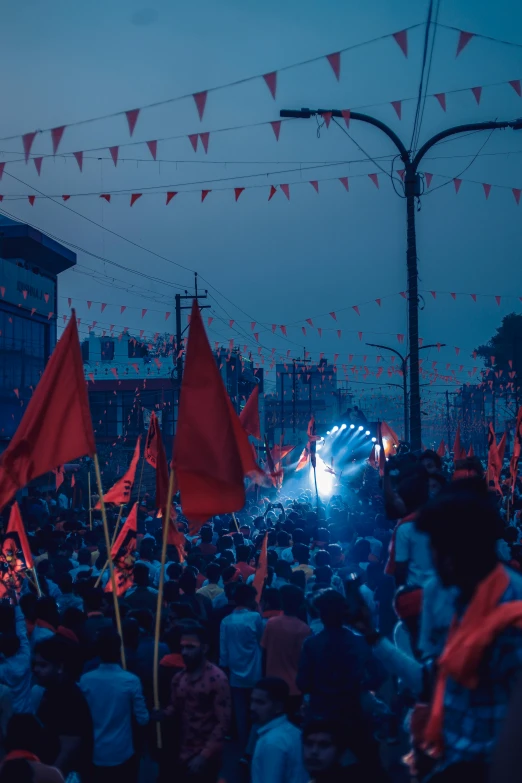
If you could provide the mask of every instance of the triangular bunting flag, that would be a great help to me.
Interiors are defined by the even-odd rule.
[[[314,189],[315,189],[317,193],[319,192],[319,188],[318,181],[310,181],[310,183]]]
[[[379,305],[377,306],[381,307],[381,299],[379,298],[374,301]]]
[[[132,207],[137,200],[144,194],[140,193],[133,193],[132,195],[131,193],[130,206]]]
[[[28,198],[29,202],[31,206],[34,206],[35,198],[35,196],[33,195],[29,195]]]
[[[41,172],[43,157],[36,157],[33,159],[37,172],[38,176],[40,176]]]
[[[518,206],[519,202],[520,204],[520,199],[522,191],[521,189],[516,188],[512,188],[513,195]]]
[[[347,127],[348,129],[349,127],[351,113],[349,109],[344,109],[346,110],[341,110],[341,113]]]
[[[495,298],[497,305],[500,306],[501,300],[501,296],[496,295]]]
[[[349,184],[348,177],[340,177],[339,180],[344,187],[347,192],[349,191]]]
[[[467,45],[472,38],[475,37],[473,33],[463,31],[459,31],[459,37],[457,45],[456,54],[455,56],[458,57],[459,55]]]
[[[271,185],[268,201],[270,201],[277,191],[276,187],[272,185]]]
[[[111,195],[109,194],[101,194],[100,197],[101,198],[105,199],[109,204],[111,200]]]
[[[376,187],[379,189],[379,186],[378,175],[375,173],[371,174],[368,174],[369,177]]]
[[[483,187],[485,195],[486,200],[488,199],[490,194],[491,188],[492,187],[491,184],[485,183],[483,183]]]
[[[515,91],[519,97],[522,97],[522,87],[520,78],[515,80],[514,80],[509,81],[509,83]]]
[[[147,142],[147,145],[153,159],[156,160],[157,152],[157,140],[152,140]]]
[[[328,130],[332,117],[332,112],[330,111],[328,112],[323,112],[322,116],[325,122],[325,124]]]
[[[83,152],[74,152],[73,155],[75,158],[77,162],[79,168],[82,173],[83,167]]]
[[[119,146],[113,146],[109,148],[109,151],[112,159],[115,166],[117,166],[119,150]]]
[[[132,136],[137,122],[140,111],[140,109],[135,109],[133,110],[129,110],[125,112],[129,128],[130,136]]]
[[[192,134],[188,136],[190,142],[193,148],[194,152],[197,152],[198,136],[198,134]]]
[[[440,93],[434,95],[444,112],[445,110],[446,112],[446,97],[445,93]]]
[[[203,118],[205,109],[207,97],[207,91],[203,91],[194,94],[193,96],[197,109],[200,120],[200,122]]]
[[[290,199],[289,184],[281,184],[280,186],[288,201]]]
[[[51,135],[53,150],[53,154],[56,154],[64,132],[66,126],[59,126],[51,130]]]
[[[235,189],[234,187],[235,197],[235,201],[237,202],[241,194],[244,190],[246,188],[242,187],[236,187]]]
[[[326,57],[338,81],[340,80],[341,56],[340,52],[336,52],[328,55]]]
[[[400,121],[402,118],[402,102],[400,101],[392,101],[391,104],[395,111]]]
[[[426,181],[426,185],[429,190],[433,176],[433,174],[426,172],[424,172],[424,174]]]
[[[204,132],[206,133],[199,134],[201,142],[203,146],[205,153],[208,153],[209,137],[210,133],[208,132]]]
[[[359,308],[356,304],[355,306],[352,306],[352,308],[360,317],[360,313]]]
[[[280,131],[281,127],[281,121],[272,121],[270,123],[274,133],[277,141],[279,140]]]
[[[471,88],[471,90],[475,98],[477,105],[479,105],[481,99],[482,87],[478,86],[480,87],[475,87]]]
[[[166,199],[166,204],[167,206],[176,194],[177,196],[177,192],[167,192]]]
[[[22,136],[23,145],[25,160],[27,164],[30,154],[31,150],[34,140],[36,136],[36,131],[31,133],[27,133]]]
[[[201,202],[203,202],[211,191],[212,190],[202,190],[201,193]]]
[[[276,99],[277,76],[277,72],[274,71],[263,75],[263,78],[274,100]]]
[[[1,181],[4,172],[5,166],[5,162],[0,162],[0,179]]]
[[[407,30],[403,30],[393,34],[393,37],[401,49],[403,53],[406,58],[408,57],[408,49]]]
[[[458,193],[462,182],[462,180],[458,178],[454,178],[453,181],[455,189],[455,192]]]

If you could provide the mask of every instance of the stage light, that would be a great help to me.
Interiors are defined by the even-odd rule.
[[[371,434],[369,430],[365,430],[367,431],[365,433],[367,437],[368,436]]]
[[[345,423],[343,423],[340,428],[341,431],[345,430],[347,426]]]
[[[330,431],[327,431],[327,432],[328,437],[331,433]]]
[[[355,425],[354,424],[350,424],[350,429],[353,429],[351,430],[355,429]]]
[[[362,432],[364,428],[363,427],[362,425],[358,427],[358,431],[361,432]]]
[[[328,497],[332,494],[335,476],[330,471],[326,469],[327,467],[326,463],[318,455],[316,462],[316,472],[317,486],[319,494],[324,497]]]
[[[375,443],[377,442],[377,438],[376,437],[372,437],[372,442]]]
[[[337,425],[333,427],[332,432],[335,433],[339,430],[339,428]]]

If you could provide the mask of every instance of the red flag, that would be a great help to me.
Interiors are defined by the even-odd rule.
[[[507,433],[505,432],[504,432],[500,441],[497,447],[500,463],[501,469],[502,467],[505,453]]]
[[[118,596],[122,595],[134,584],[134,554],[136,549],[137,527],[137,504],[135,503],[120,532],[111,550],[111,557],[113,560],[115,573],[116,591]],[[110,578],[105,588],[105,592],[112,592],[112,584]]]
[[[195,101],[200,121],[203,119],[204,112],[206,104],[207,95],[207,91],[204,91],[193,94],[193,97]]]
[[[279,140],[281,125],[281,121],[271,121],[270,123],[277,141]]]
[[[488,487],[492,481],[493,482],[496,490],[500,489],[499,480],[502,467],[495,434],[492,423],[490,421],[488,433],[488,466],[487,471]]]
[[[408,49],[407,30],[403,30],[393,34],[393,37],[401,49],[406,58],[408,57]]]
[[[267,547],[268,535],[266,532],[261,546],[261,550],[257,567],[253,582],[253,585],[256,590],[258,603],[260,600],[266,578],[268,569],[267,556]]]
[[[263,75],[263,78],[274,100],[276,99],[277,76],[277,72],[274,71]]]
[[[462,458],[462,453],[463,449],[461,445],[460,430],[460,423],[457,427],[453,450],[454,452],[454,463]]]
[[[483,182],[483,187],[486,199],[486,201],[489,197],[490,191],[492,186],[490,185],[492,184],[484,183]]]
[[[446,112],[446,98],[445,93],[442,93],[438,94],[434,94],[435,99],[436,98],[440,105],[444,112],[445,110]]]
[[[522,452],[522,405],[518,411],[516,424],[516,428],[514,436],[513,449],[512,457],[510,463],[510,471],[512,482],[512,493],[514,493],[518,471],[518,466],[520,455]]]
[[[439,446],[437,451],[437,455],[442,458],[446,457],[445,456],[446,450],[446,446],[444,440],[441,440],[441,442]]]
[[[185,367],[181,390],[177,433],[175,438],[173,463],[182,498],[184,514],[193,523],[196,530],[212,516],[240,510],[244,506],[245,498],[243,466],[235,432],[233,419],[230,414],[231,404],[206,336],[197,302],[193,303]],[[240,431],[244,432],[238,420]]]
[[[310,183],[316,191],[317,193],[319,192],[319,188],[318,181],[310,181]]]
[[[55,475],[55,487],[57,493],[64,481],[65,473],[64,466],[58,466],[53,472]]]
[[[285,195],[288,200],[290,200],[290,197],[289,184],[281,184],[280,186],[282,191]]]
[[[402,101],[398,100],[400,101],[392,101],[391,104],[395,111],[400,121],[401,118],[402,120]]]
[[[19,544],[22,551],[25,562],[27,568],[34,568],[34,564],[32,555],[23,522],[21,516],[19,507],[17,502],[15,502],[12,507],[10,513],[9,521],[6,533],[6,537],[12,534],[18,537]]]
[[[240,421],[245,431],[250,435],[259,440],[261,436],[259,410],[258,401],[259,403],[259,386],[256,385],[253,390],[248,399],[245,406],[241,412],[240,417]]]
[[[469,448],[467,456],[470,457],[474,457],[474,451],[473,446],[474,445],[470,444],[470,448]]]
[[[132,487],[135,479],[135,475],[140,455],[140,446],[141,436],[138,436],[133,456],[129,467],[123,477],[116,482],[113,486],[104,496],[104,500],[105,504],[109,503],[120,504],[127,504],[130,500]],[[97,509],[102,508],[99,500],[95,507]]]
[[[205,132],[200,134],[199,135],[200,139],[204,149],[205,153],[208,153],[209,138],[210,134],[209,132]]]
[[[480,104],[481,95],[482,91],[482,87],[478,86],[480,87],[475,87],[471,88],[471,90],[474,96],[477,103],[478,104]]]
[[[132,136],[137,122],[140,111],[140,109],[135,109],[133,110],[129,110],[125,112],[128,123],[129,128],[130,136]]]
[[[119,146],[113,146],[109,148],[109,151],[112,159],[115,166],[117,166],[119,150]]]
[[[295,469],[296,473],[302,469],[309,463],[310,455],[309,445],[307,444],[303,450],[299,458],[297,465]]]
[[[341,56],[340,52],[336,52],[328,55],[326,57],[338,81],[340,80]]]
[[[459,55],[469,42],[475,35],[472,33],[463,31],[459,31],[459,39],[457,45],[456,53],[456,57],[460,56]]]
[[[515,80],[513,80],[509,81],[510,86],[512,86],[515,91],[519,96],[520,97],[522,97],[522,87],[520,78]]]
[[[59,126],[51,130],[51,134],[53,150],[53,154],[56,154],[66,126]]]
[[[147,142],[147,145],[152,156],[154,160],[156,160],[157,152],[157,140],[152,140]]]
[[[73,313],[69,323],[55,349],[28,405],[19,427],[0,460],[0,511],[17,491],[26,485],[33,479],[81,456],[95,454],[95,446],[75,314]]]

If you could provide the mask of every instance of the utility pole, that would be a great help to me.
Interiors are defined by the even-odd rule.
[[[175,355],[173,355],[173,362],[176,367],[176,373],[178,393],[178,412],[179,410],[179,401],[183,371],[183,359],[182,342],[183,334],[186,329],[182,331],[182,323],[181,318],[182,314],[181,310],[192,310],[192,304],[186,306],[181,304],[182,300],[195,300],[199,303],[199,299],[205,299],[209,296],[206,289],[203,294],[198,294],[198,275],[196,271],[194,274],[195,279],[194,283],[195,293],[190,295],[186,289],[184,295],[178,294],[175,295],[176,327],[176,342]],[[200,310],[204,309],[208,309],[211,305],[200,305]]]
[[[388,346],[366,343],[369,346],[391,351],[397,355],[401,361],[401,370],[403,378],[402,388],[403,392],[404,431],[405,433],[404,440],[410,443],[410,423],[411,411],[409,411],[409,399],[407,379],[408,377],[408,361],[412,359],[413,350],[408,355],[404,356],[396,349]],[[446,344],[440,344],[430,344],[417,347],[417,372],[419,371],[418,360],[418,351],[436,347],[445,347]],[[410,361],[410,378],[413,371],[412,361]],[[413,448],[413,441],[411,442],[412,450],[417,450]],[[400,385],[391,383],[390,385],[400,386]]]
[[[303,358],[305,359],[297,358],[292,359],[293,364],[292,375],[292,417],[293,433],[295,436],[296,430],[296,419],[297,415],[296,408],[297,404],[296,395],[296,362],[303,362],[304,368],[302,369],[306,369],[306,363],[311,361],[311,359]],[[304,355],[306,358],[306,351],[304,348]]]
[[[445,397],[446,395],[446,406],[447,428],[447,441],[448,439],[447,447],[449,452],[451,448],[451,428],[450,411],[449,392],[446,388]]]
[[[391,128],[376,118],[359,112],[350,112],[350,120],[359,121],[372,125],[382,131],[395,145],[404,166],[404,175],[403,186],[406,203],[407,233],[407,257],[408,327],[411,360],[410,375],[410,399],[409,422],[412,449],[416,451],[421,449],[422,444],[421,435],[420,387],[418,358],[419,314],[418,274],[415,217],[415,198],[420,199],[422,192],[422,181],[418,169],[421,162],[427,152],[440,141],[450,136],[477,131],[511,128],[515,130],[522,129],[522,119],[510,121],[490,121],[479,123],[469,123],[449,128],[436,134],[425,142],[415,155],[404,144]],[[299,110],[280,110],[280,116],[286,118],[296,118],[305,119],[326,114],[344,120],[342,110],[303,108]]]

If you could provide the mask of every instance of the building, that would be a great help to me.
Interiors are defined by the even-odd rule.
[[[57,341],[57,329],[58,275],[76,264],[76,254],[30,226],[4,217],[0,217],[0,450],[3,450],[14,433],[24,413],[26,404],[41,376]]]
[[[351,400],[351,391],[343,387],[337,378],[337,368],[322,359],[318,364],[310,365],[290,360],[285,364],[276,364],[277,380],[275,393],[265,398],[265,424],[270,443],[280,442],[281,436],[285,442],[303,442],[306,438],[306,431],[311,414],[315,414],[317,433],[322,433],[335,423],[350,404]]]

